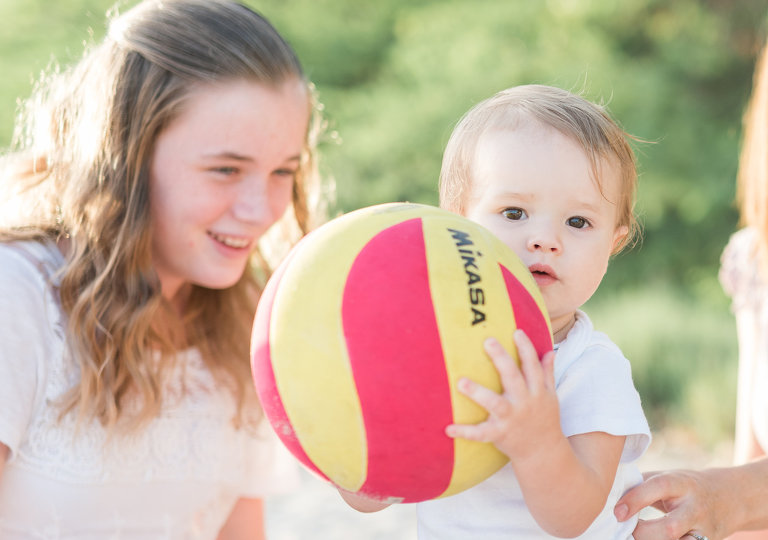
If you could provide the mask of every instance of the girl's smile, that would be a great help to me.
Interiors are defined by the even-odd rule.
[[[291,200],[294,180],[305,140],[309,118],[308,94],[301,81],[292,79],[276,88],[248,81],[225,82],[193,89],[180,114],[159,136],[151,166],[150,192],[153,232],[153,261],[165,298],[173,298],[185,284],[195,284],[210,288],[227,288],[240,279],[260,236],[284,214]]]

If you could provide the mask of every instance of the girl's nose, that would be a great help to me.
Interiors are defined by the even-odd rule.
[[[272,209],[270,203],[267,182],[263,177],[259,176],[252,177],[243,179],[236,195],[236,198],[232,206],[232,214],[238,220],[246,223],[255,224],[270,223],[273,221],[272,216]]]

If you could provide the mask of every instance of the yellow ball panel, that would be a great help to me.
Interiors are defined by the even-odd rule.
[[[270,326],[271,355],[275,379],[286,413],[307,456],[334,483],[350,491],[357,491],[366,479],[367,463],[367,447],[360,403],[348,360],[341,318],[343,293],[348,272],[361,248],[383,228],[401,221],[405,215],[419,216],[420,209],[386,205],[339,217],[313,233],[310,242],[304,242],[283,276],[275,300]],[[322,287],[306,287],[321,282]]]

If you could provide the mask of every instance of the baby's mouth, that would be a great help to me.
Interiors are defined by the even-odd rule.
[[[541,287],[554,283],[558,279],[557,275],[552,268],[547,265],[541,264],[534,264],[528,267],[528,268],[537,284]]]

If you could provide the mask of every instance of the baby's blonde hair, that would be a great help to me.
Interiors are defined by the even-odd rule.
[[[523,85],[504,90],[474,106],[458,122],[446,146],[440,174],[439,190],[441,207],[460,214],[464,213],[471,194],[475,156],[478,142],[486,132],[497,129],[514,129],[526,120],[532,120],[553,128],[578,143],[590,160],[593,178],[602,192],[601,161],[617,166],[620,174],[620,199],[616,202],[618,210],[617,227],[627,227],[628,233],[614,249],[615,254],[634,241],[640,230],[634,211],[637,181],[636,160],[626,134],[602,107],[566,90],[544,85]]]

